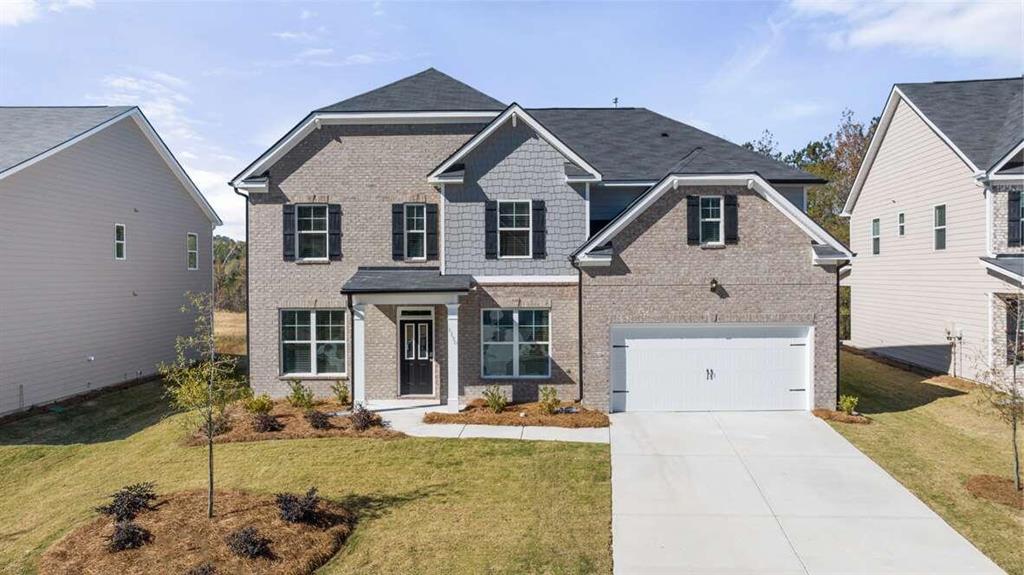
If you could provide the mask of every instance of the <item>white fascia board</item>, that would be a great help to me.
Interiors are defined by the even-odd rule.
[[[446,123],[481,123],[491,120],[499,112],[483,111],[455,111],[451,112],[372,112],[356,113],[334,112],[314,112],[290,130],[280,141],[265,152],[244,171],[229,183],[238,189],[240,183],[256,174],[262,173],[300,142],[313,130],[323,125],[354,124],[423,124]]]
[[[646,187],[648,188],[658,183],[656,180],[648,181],[614,181],[606,180],[602,182],[602,186],[607,187]]]
[[[576,264],[582,267],[606,267],[610,265],[612,261],[612,257],[609,255],[600,255],[598,256],[587,254],[577,257]]]
[[[428,175],[428,183],[439,183],[441,175],[485,140],[507,121],[513,117],[526,123],[530,128],[564,156],[581,168],[591,173],[596,180],[590,181],[598,181],[602,178],[600,172],[593,167],[518,105],[513,103],[500,114],[487,126],[467,142]]]
[[[989,182],[1007,182],[1024,181],[1024,174],[1005,174],[1003,175],[994,175],[987,178]]]
[[[459,298],[469,292],[414,292],[406,293],[399,292],[395,293],[356,293],[352,295],[354,305],[440,305],[459,304]]]
[[[979,260],[982,266],[995,273],[1011,280],[1017,282],[1018,286],[1024,283],[1024,276],[1016,274],[989,262],[983,260]]]
[[[592,183],[601,181],[597,177],[593,176],[566,176],[566,183]]]
[[[532,276],[528,275],[512,276],[477,276],[473,275],[473,281],[478,284],[483,285],[510,284],[544,284],[573,285],[578,283],[578,276],[574,275],[569,276],[565,275],[536,275]]]
[[[1022,140],[996,163],[987,173],[989,179],[993,179],[1002,168],[1017,154],[1024,150],[1024,140]],[[1010,178],[1021,178],[1023,175],[1011,174]],[[1003,180],[1003,177],[998,178]]]

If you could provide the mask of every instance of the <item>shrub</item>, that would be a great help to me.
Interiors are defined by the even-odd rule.
[[[250,558],[266,557],[270,555],[270,540],[261,536],[257,529],[251,526],[239,529],[229,534],[226,539],[226,543],[232,552],[241,557]]]
[[[349,388],[347,383],[340,380],[337,380],[331,387],[332,392],[333,392],[338,403],[344,405],[348,405],[350,402]]]
[[[193,567],[186,571],[185,575],[216,575],[216,568],[212,563],[208,562],[204,562]]]
[[[150,534],[147,530],[130,520],[115,522],[113,533],[107,539],[107,547],[112,552],[116,552],[125,550],[138,548],[145,544],[150,538]]]
[[[298,380],[291,380],[288,384],[291,390],[287,398],[287,400],[292,407],[306,410],[311,409],[314,405],[314,398],[313,393]]]
[[[111,500],[109,504],[97,507],[96,511],[114,517],[115,521],[122,522],[129,521],[135,518],[139,512],[151,509],[151,502],[155,500],[154,483],[146,482],[126,486],[110,495]]]
[[[273,406],[273,401],[267,394],[259,394],[261,395],[248,397],[242,400],[242,405],[245,411],[253,415],[265,415],[271,413]]]
[[[320,499],[317,493],[316,487],[311,487],[304,496],[287,493],[282,493],[275,496],[277,505],[282,519],[291,523],[305,523],[310,524],[315,523],[317,516],[317,509]]]
[[[316,410],[311,410],[305,413],[305,417],[309,424],[313,429],[320,430],[328,429],[332,427],[329,414]]]
[[[555,388],[551,386],[544,386],[539,389],[540,398],[539,402],[541,410],[548,415],[554,415],[560,405],[560,401],[557,396],[557,392]]]
[[[508,404],[507,396],[501,390],[497,385],[488,387],[483,391],[482,395],[488,408],[492,410],[495,413],[500,413],[505,409]]]
[[[384,426],[384,422],[380,415],[367,409],[362,405],[357,405],[350,416],[350,420],[353,428],[357,431],[364,431],[372,427],[380,427]]]
[[[840,410],[848,415],[852,415],[854,412],[860,399],[856,396],[848,395],[841,395],[839,401],[839,406]]]
[[[255,432],[262,433],[280,431],[284,427],[275,416],[267,414],[257,414],[252,417],[252,427]]]

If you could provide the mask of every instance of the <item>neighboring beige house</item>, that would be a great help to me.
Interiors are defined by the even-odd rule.
[[[193,319],[180,311],[186,291],[201,292],[211,290],[212,230],[220,220],[137,107],[0,107],[0,409],[0,415],[153,374],[159,362],[173,360],[175,337],[190,333]]]
[[[1024,181],[1024,121],[1023,78],[896,85],[892,90],[844,211],[850,218],[851,248],[857,255],[845,284],[851,287],[851,342],[854,346],[926,368],[974,379],[990,366],[1005,366],[1011,356],[1007,344],[1017,328],[1009,301],[1015,300],[1024,274],[1021,227],[1024,220],[1021,197]]]
[[[250,381],[254,390],[282,397],[290,380],[299,380],[323,395],[335,381],[351,385],[356,402],[417,398],[433,399],[454,409],[494,384],[516,401],[536,400],[542,386],[553,386],[561,397],[604,410],[658,411],[806,409],[835,406],[837,373],[836,304],[839,265],[852,255],[806,216],[804,188],[820,179],[643,108],[528,108],[503,103],[436,70],[429,70],[312,112],[231,182],[246,199],[249,264],[248,320]]]

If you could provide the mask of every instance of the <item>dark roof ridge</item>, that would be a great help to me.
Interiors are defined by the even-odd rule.
[[[1003,81],[1024,79],[1024,76],[1009,76],[1011,77],[989,78],[963,79],[964,80],[939,80],[928,82],[904,82],[896,83],[897,86],[904,85],[925,85],[946,84],[963,83],[980,82]]]

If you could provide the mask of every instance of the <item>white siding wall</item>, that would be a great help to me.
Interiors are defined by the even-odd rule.
[[[133,121],[127,119],[0,182],[0,390],[0,414],[50,401],[155,372],[157,362],[173,360],[175,336],[191,331],[191,317],[179,312],[185,291],[209,291],[211,283],[211,224]],[[186,270],[186,232],[199,234],[200,261],[198,271]],[[113,260],[114,222],[127,225],[127,260]]]
[[[984,189],[975,184],[970,168],[904,103],[900,103],[879,149],[851,218],[851,248],[857,254],[848,284],[851,288],[851,333],[853,345],[936,370],[952,372],[954,359],[945,336],[947,328],[963,330],[963,347],[956,354],[957,373],[970,378],[988,363],[988,292],[1005,290],[1005,284],[987,274],[977,258],[984,255],[987,238]],[[947,207],[947,250],[933,250],[933,206],[944,203]],[[875,217],[881,220],[881,255],[872,255],[871,222]],[[897,213],[906,213],[906,236],[897,236]]]

